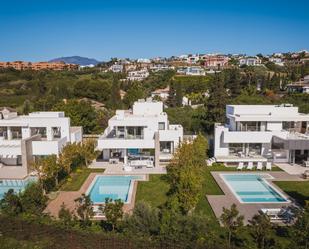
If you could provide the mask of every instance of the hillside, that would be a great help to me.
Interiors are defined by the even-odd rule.
[[[71,56],[69,57],[61,57],[50,60],[49,62],[53,62],[62,61],[66,63],[74,64],[78,64],[79,65],[84,66],[92,64],[95,65],[99,63],[96,59],[84,57],[78,56]]]

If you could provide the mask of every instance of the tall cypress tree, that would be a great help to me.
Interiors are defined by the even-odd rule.
[[[238,69],[236,68],[229,70],[229,75],[227,83],[227,87],[229,88],[231,92],[231,96],[233,97],[237,97],[240,93],[241,89],[240,80],[240,74]]]
[[[176,94],[175,85],[174,81],[171,81],[169,88],[169,95],[167,101],[168,106],[172,107],[176,107]]]
[[[215,75],[215,76],[214,80],[210,86],[209,93],[209,97],[207,103],[206,103],[208,115],[207,113],[207,122],[209,131],[213,131],[212,130],[214,123],[223,123],[225,120],[225,112],[226,104],[228,103],[228,99],[229,97],[227,93],[225,86],[224,88],[224,83],[221,75]]]

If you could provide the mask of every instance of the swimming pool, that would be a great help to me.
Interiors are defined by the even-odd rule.
[[[221,177],[229,187],[233,193],[238,199],[241,203],[285,203],[289,202],[282,194],[268,183],[265,178],[271,179],[273,177],[268,174],[220,174]]]
[[[16,193],[23,191],[28,184],[37,180],[37,177],[36,177],[31,176],[24,179],[1,179],[0,182],[0,199],[2,199],[5,193],[8,192],[9,189],[13,189]]]
[[[144,178],[141,176],[127,176],[113,175],[111,176],[96,176],[85,194],[90,195],[90,198],[94,204],[104,203],[106,198],[110,198],[114,200],[119,199],[128,204],[130,201],[133,189],[133,184],[132,184],[134,180],[138,180]]]

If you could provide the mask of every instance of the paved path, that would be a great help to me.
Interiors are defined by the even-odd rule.
[[[307,170],[309,170],[309,167],[304,167],[300,165],[294,164],[296,165],[292,165],[287,163],[276,163],[277,166],[286,172],[291,175],[296,175],[300,176]]]
[[[226,172],[228,171],[220,172],[214,172],[214,171],[210,173],[215,179],[222,191],[223,191],[224,195],[207,195],[207,198],[217,218],[221,217],[223,207],[230,208],[233,203],[235,203],[237,207],[241,214],[245,216],[245,224],[248,224],[248,220],[249,220],[262,208],[278,208],[290,206],[294,203],[283,203],[279,204],[273,203],[260,203],[252,204],[240,203],[233,193],[231,191],[224,181],[220,176],[220,173],[229,174],[236,174],[240,172]],[[288,196],[277,186],[272,183],[272,181],[280,180],[281,181],[294,181],[292,180],[300,181],[304,181],[304,180],[294,175],[290,175],[285,172],[245,172],[248,173],[264,173],[269,174],[275,178],[271,180],[268,180],[270,184],[274,186],[278,190],[282,193],[292,201],[292,199]]]

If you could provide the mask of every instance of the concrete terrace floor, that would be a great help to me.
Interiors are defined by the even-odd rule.
[[[132,171],[124,171],[123,168],[123,163],[113,164],[111,164],[107,162],[102,162],[94,161],[89,167],[89,168],[98,169],[105,169],[104,174],[108,175],[112,174],[113,176],[114,174],[121,175],[132,175],[159,174],[166,174],[166,169],[165,165],[160,165],[156,167],[150,168],[148,168],[144,167],[140,169],[136,169],[132,168]]]
[[[61,208],[61,206],[64,202],[65,205],[70,211],[75,212],[75,204],[74,200],[81,196],[82,194],[86,192],[94,179],[96,175],[113,175],[111,174],[107,174],[105,172],[101,173],[91,173],[78,191],[59,191],[59,193],[57,197],[49,202],[44,212],[47,213],[56,218],[58,218],[58,213]],[[131,198],[131,202],[129,203],[124,204],[123,211],[127,213],[129,213],[133,210],[135,202],[136,193],[137,187],[138,181],[134,181],[133,189]],[[144,180],[148,180],[148,175],[146,175]],[[130,175],[132,174],[128,171],[126,175]]]
[[[297,164],[293,165],[286,163],[276,163],[276,167],[277,166],[283,170],[284,171],[291,175],[295,175],[300,176],[307,170],[309,170],[309,167],[304,167],[300,165]]]
[[[248,220],[252,219],[253,216],[258,213],[261,208],[276,208],[287,207],[293,205],[293,199],[289,196],[277,186],[272,183],[274,181],[305,181],[298,176],[294,175],[290,175],[285,172],[275,172],[263,171],[255,172],[257,171],[249,172],[245,172],[243,173],[263,174],[267,174],[271,175],[274,179],[267,179],[268,182],[286,196],[292,203],[283,203],[279,204],[273,203],[258,203],[252,204],[240,203],[220,176],[221,173],[228,174],[236,174],[241,172],[231,172],[223,171],[217,172],[213,171],[211,173],[214,178],[221,189],[224,193],[224,195],[206,195],[209,202],[216,217],[219,219],[223,211],[223,207],[227,208],[229,209],[234,202],[241,215],[244,215],[245,218],[244,223],[248,225]]]

